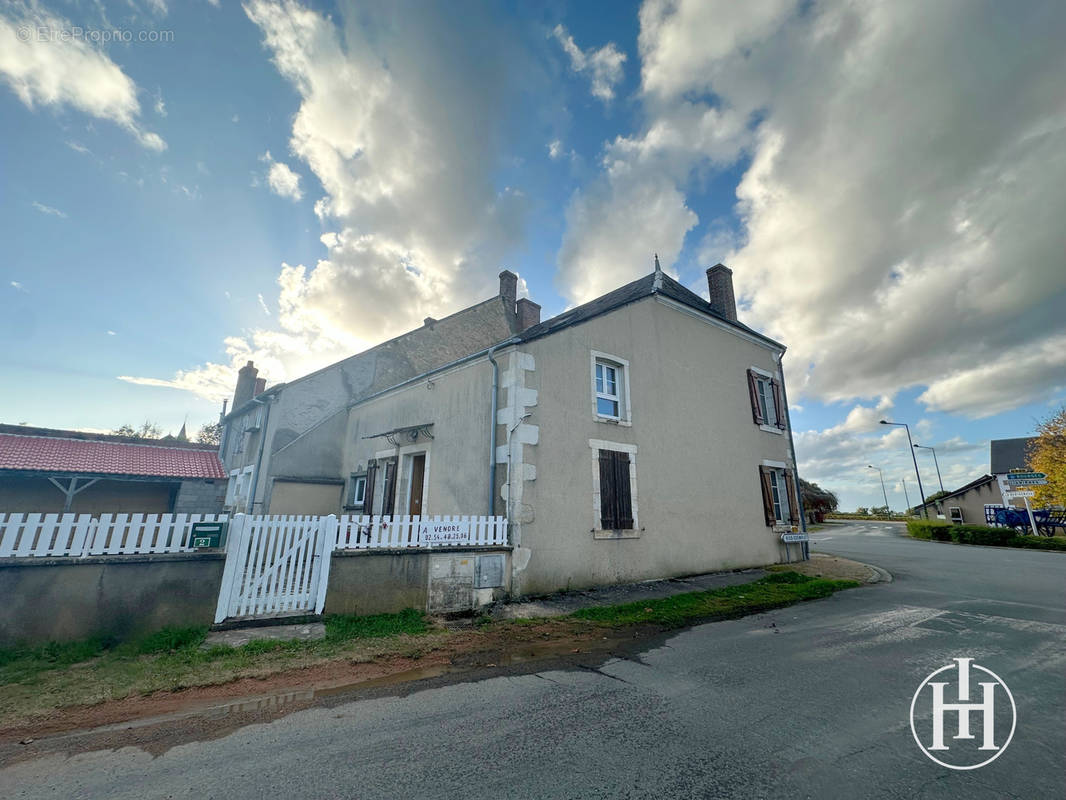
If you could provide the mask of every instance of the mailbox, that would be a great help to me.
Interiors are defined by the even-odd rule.
[[[190,543],[193,548],[220,548],[225,531],[226,522],[222,521],[215,522],[196,522],[192,524]]]

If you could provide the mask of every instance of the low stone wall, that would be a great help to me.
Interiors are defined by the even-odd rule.
[[[204,553],[110,556],[83,558],[0,558],[0,647],[22,642],[69,641],[100,635],[125,639],[164,628],[212,624],[225,560],[224,553]]]
[[[503,597],[510,589],[510,549],[497,547],[479,548],[464,547],[427,550],[340,550],[333,553],[324,612],[362,615],[398,612],[408,607],[438,613],[469,610]],[[496,582],[488,572],[499,566],[499,586],[478,587],[479,568],[491,584]]]

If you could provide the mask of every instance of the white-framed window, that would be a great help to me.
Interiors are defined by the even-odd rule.
[[[592,351],[591,358],[592,398],[593,417],[598,421],[626,425],[631,425],[631,405],[629,391],[629,362],[621,358],[597,351]]]
[[[782,433],[786,427],[786,415],[783,407],[781,387],[778,377],[771,373],[756,367],[752,367],[747,370],[750,400],[752,409],[753,421],[764,430],[775,433]]]
[[[766,525],[772,527],[795,525],[799,522],[799,511],[794,474],[783,462],[763,461],[759,468],[764,513]]]
[[[353,474],[350,478],[348,505],[355,507],[362,507],[365,502],[365,495],[367,482],[367,478],[366,474]]]

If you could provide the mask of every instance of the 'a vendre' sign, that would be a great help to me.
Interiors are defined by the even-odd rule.
[[[447,522],[445,523],[422,523],[419,527],[419,541],[424,544],[444,544],[463,543],[468,540],[470,532],[470,522]]]

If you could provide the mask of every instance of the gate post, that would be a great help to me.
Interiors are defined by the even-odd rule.
[[[237,565],[241,554],[246,548],[246,535],[249,517],[241,512],[233,516],[230,521],[226,544],[226,558],[214,620],[215,624],[221,623],[227,616],[237,570]]]
[[[322,613],[328,588],[328,583],[333,551],[337,542],[338,526],[338,518],[334,514],[320,519],[315,546],[315,561],[314,568],[317,574],[316,583],[317,594],[314,609],[316,615]]]

